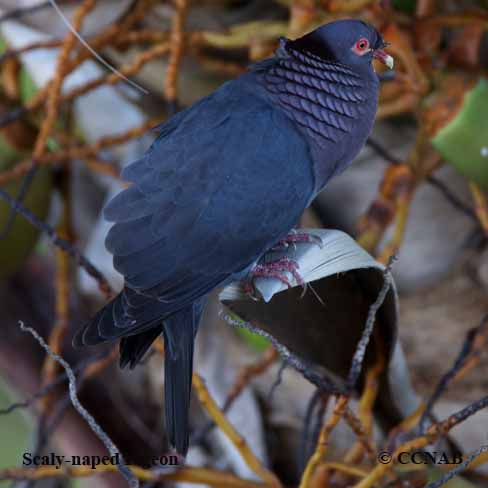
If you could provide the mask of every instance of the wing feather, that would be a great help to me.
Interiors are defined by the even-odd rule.
[[[311,157],[307,145],[289,118],[281,111],[242,87],[236,82],[232,82],[178,116],[177,123],[170,124],[156,140],[143,158],[128,166],[122,176],[133,184],[112,200],[105,210],[106,217],[115,223],[107,236],[106,247],[114,256],[114,267],[125,276],[126,288],[120,303],[113,306],[114,315],[125,317],[117,326],[126,328],[131,319],[138,328],[155,319],[157,314],[178,310],[251,265],[295,224],[311,198],[314,186]],[[148,313],[146,300],[158,299],[161,305]],[[140,298],[130,290],[148,294],[151,298]],[[100,333],[109,334],[103,326]]]

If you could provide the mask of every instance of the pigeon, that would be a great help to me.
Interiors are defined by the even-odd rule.
[[[114,268],[124,276],[124,289],[78,331],[73,341],[75,347],[90,346],[120,339],[120,366],[134,368],[160,335],[165,339],[164,385],[166,430],[171,447],[185,457],[189,443],[189,409],[195,336],[209,295],[215,289],[250,276],[272,276],[285,271],[298,272],[295,265],[286,260],[263,265],[260,261],[268,251],[287,239],[303,242],[303,236],[291,232],[304,211],[332,177],[342,172],[353,160],[365,143],[373,125],[378,103],[379,80],[371,61],[377,59],[392,69],[394,59],[384,51],[386,43],[374,27],[360,20],[342,20],[326,24],[296,40],[282,39],[274,56],[251,66],[243,75],[224,84],[218,89],[157,127],[158,136],[142,158],[124,168],[121,178],[131,184],[114,197],[104,209],[104,217],[113,223],[106,239],[106,247],[113,256]]]

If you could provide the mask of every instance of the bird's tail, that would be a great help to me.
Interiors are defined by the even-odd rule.
[[[166,428],[171,445],[181,454],[185,456],[188,450],[189,436],[189,408],[192,378],[194,343],[195,336],[203,309],[202,303],[196,302],[167,318],[163,321],[163,332],[165,340],[165,406]]]
[[[159,325],[139,334],[123,337],[120,342],[120,366],[122,369],[129,365],[130,369],[134,369],[136,365],[140,362],[153,343],[162,332],[162,326]]]

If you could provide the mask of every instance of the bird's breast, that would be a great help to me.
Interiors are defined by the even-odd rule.
[[[272,66],[265,76],[266,85],[271,97],[295,123],[297,127],[309,141],[315,165],[316,191],[320,190],[332,176],[342,171],[353,160],[364,144],[373,126],[378,100],[378,83],[376,78],[364,77],[342,66],[333,64],[311,65],[300,63],[292,59],[284,59]]]

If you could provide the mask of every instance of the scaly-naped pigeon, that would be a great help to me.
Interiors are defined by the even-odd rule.
[[[106,247],[113,255],[114,266],[126,279],[121,293],[101,310],[75,337],[75,345],[90,345],[120,339],[121,366],[134,367],[159,335],[163,334],[165,341],[165,414],[169,441],[184,456],[188,448],[189,429],[188,408],[190,397],[194,340],[208,294],[214,289],[258,271],[261,276],[271,276],[280,271],[298,272],[290,262],[269,263],[268,269],[258,262],[265,253],[282,241],[303,239],[299,234],[287,237],[303,212],[331,177],[343,171],[362,148],[372,128],[377,108],[379,81],[371,63],[375,57],[392,68],[392,58],[382,51],[386,44],[381,36],[372,26],[357,20],[342,20],[325,25],[294,41],[283,39],[274,57],[252,66],[249,71],[173,117],[159,127],[159,136],[142,158],[125,168],[121,176],[133,184],[113,198],[105,208],[105,217],[114,223],[106,239]]]

